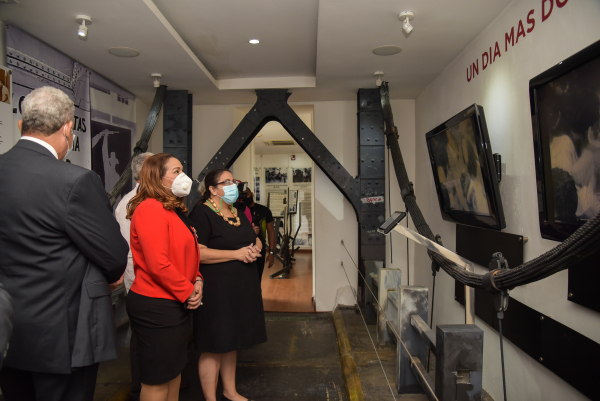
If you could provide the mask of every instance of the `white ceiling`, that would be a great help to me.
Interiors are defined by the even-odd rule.
[[[0,4],[0,20],[19,27],[108,78],[150,104],[154,95],[150,74],[156,72],[163,74],[162,83],[173,89],[186,89],[194,93],[194,104],[246,104],[255,102],[254,88],[291,88],[293,102],[356,99],[357,88],[374,87],[373,71],[382,70],[390,84],[392,98],[414,98],[513,0],[419,0],[253,0],[64,0],[51,2],[46,0],[19,0],[18,4]],[[77,39],[77,14],[89,14],[93,19],[87,42]],[[397,15],[406,10],[415,11],[414,32],[408,37],[403,34]],[[117,58],[106,51],[113,46],[133,47],[141,53],[137,58]],[[382,45],[398,45],[404,50],[396,55],[383,57],[372,54],[372,49]],[[249,45],[248,39],[260,38],[261,44]]]

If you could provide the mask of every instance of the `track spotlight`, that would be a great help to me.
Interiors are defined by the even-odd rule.
[[[163,76],[159,73],[155,73],[151,74],[151,76],[153,79],[153,84],[155,88],[159,88],[160,86],[160,81],[162,77]]]
[[[376,71],[374,74],[374,76],[376,80],[376,86],[379,87],[380,87],[383,81],[382,81],[384,73],[381,71]]]
[[[414,12],[410,11],[406,11],[399,14],[399,20],[403,21],[403,30],[407,35],[411,33],[413,29],[413,26],[408,22],[414,18]]]
[[[403,29],[408,35],[413,29],[413,28],[409,21],[409,18],[407,17],[404,22],[403,25]]]
[[[79,15],[76,17],[76,21],[80,24],[78,30],[78,35],[81,39],[85,39],[87,38],[88,30],[87,26],[91,25],[92,21],[90,17],[85,15]]]

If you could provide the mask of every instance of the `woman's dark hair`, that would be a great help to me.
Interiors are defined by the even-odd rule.
[[[204,181],[205,186],[204,189],[204,193],[201,194],[202,196],[201,202],[206,202],[210,198],[211,194],[209,190],[210,186],[216,187],[220,180],[222,174],[226,172],[231,172],[227,169],[216,169],[211,171],[205,176]]]

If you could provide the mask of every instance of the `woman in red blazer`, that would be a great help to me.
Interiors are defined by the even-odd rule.
[[[190,332],[190,309],[196,309],[201,303],[203,283],[199,270],[200,257],[196,233],[185,215],[187,211],[183,199],[189,192],[192,182],[183,172],[182,164],[170,154],[160,153],[146,159],[141,171],[138,192],[129,202],[127,217],[131,219],[130,244],[134,266],[135,278],[126,299],[126,305],[139,354],[140,377],[142,385],[140,401],[151,400],[178,401],[181,372],[187,362],[187,345]]]

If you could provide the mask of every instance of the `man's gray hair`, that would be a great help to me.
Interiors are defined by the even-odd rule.
[[[39,132],[47,136],[51,135],[58,131],[63,125],[74,120],[74,103],[65,93],[58,89],[46,86],[36,89],[26,96],[22,103],[22,133],[25,134]]]
[[[150,152],[146,152],[140,154],[133,158],[131,165],[132,173],[132,175],[135,181],[139,181],[139,175],[143,165],[147,157],[153,156],[154,154]]]

